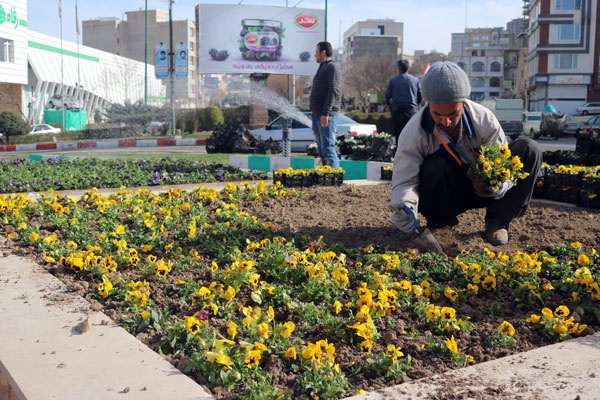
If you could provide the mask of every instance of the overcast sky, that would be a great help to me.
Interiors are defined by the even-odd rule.
[[[336,47],[340,46],[343,32],[356,22],[368,19],[383,19],[387,18],[404,23],[404,54],[411,55],[417,50],[449,52],[451,45],[451,33],[463,32],[465,28],[490,27],[506,27],[506,23],[513,19],[522,17],[523,0],[369,0],[215,0],[204,2],[192,0],[177,0],[172,4],[173,20],[194,19],[194,7],[199,4],[234,4],[308,8],[323,10],[327,1],[327,39]],[[62,39],[77,42],[75,16],[76,0],[28,0],[28,29],[60,38],[62,25]],[[125,12],[143,9],[146,1],[150,10],[155,9],[168,11],[170,0],[77,0],[78,17],[81,30],[81,21],[103,17],[125,18]],[[62,1],[62,18],[58,18],[59,1]]]

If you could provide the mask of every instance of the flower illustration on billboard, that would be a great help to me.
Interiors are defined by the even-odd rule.
[[[257,61],[276,61],[281,57],[283,48],[282,41],[284,37],[284,29],[281,21],[256,19],[245,19],[241,21],[242,25],[239,42],[239,49],[244,60]]]

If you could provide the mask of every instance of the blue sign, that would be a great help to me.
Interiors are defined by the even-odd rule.
[[[175,58],[176,56],[175,69],[175,76],[178,78],[187,78],[188,74],[188,50],[186,44],[180,41],[176,47]]]
[[[168,52],[166,47],[162,41],[155,48],[155,74],[157,79],[163,79],[168,77]]]

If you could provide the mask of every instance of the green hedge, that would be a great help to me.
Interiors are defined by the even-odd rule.
[[[379,113],[366,113],[355,111],[353,112],[345,113],[349,117],[360,123],[375,124],[379,133],[387,133],[391,134],[393,130],[393,125],[391,115],[389,112]]]

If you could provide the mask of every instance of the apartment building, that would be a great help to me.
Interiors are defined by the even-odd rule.
[[[392,55],[395,60],[403,53],[404,24],[391,19],[369,19],[357,22],[344,32],[343,37],[343,50],[344,60],[348,61],[362,57],[371,53],[383,54],[382,52]]]
[[[600,100],[599,59],[598,47],[599,31],[597,18],[599,5],[597,0],[524,0],[525,14],[529,18],[527,65],[529,104],[530,110],[541,111],[546,104],[551,103],[561,112],[574,113],[577,107],[589,100]]]
[[[463,33],[452,33],[450,59],[462,67],[470,78],[472,87],[471,100],[480,101],[487,98],[513,98],[518,96],[519,80],[522,75],[519,71],[519,53],[524,48],[525,44],[522,38],[526,30],[526,21],[521,18],[509,22],[506,28],[499,27],[487,28],[467,28]]]
[[[169,13],[161,10],[142,10],[126,12],[126,21],[113,17],[82,21],[82,36],[84,45],[132,59],[138,61],[155,65],[154,48],[161,43],[168,48],[170,41],[170,28]],[[196,107],[200,101],[198,90],[198,82],[196,52],[197,48],[195,26],[194,21],[186,20],[172,21],[173,41],[174,47],[182,41],[187,47],[188,61],[187,77],[175,78],[174,93],[175,101],[177,108],[189,108]],[[164,78],[165,83],[169,88],[169,78]]]

